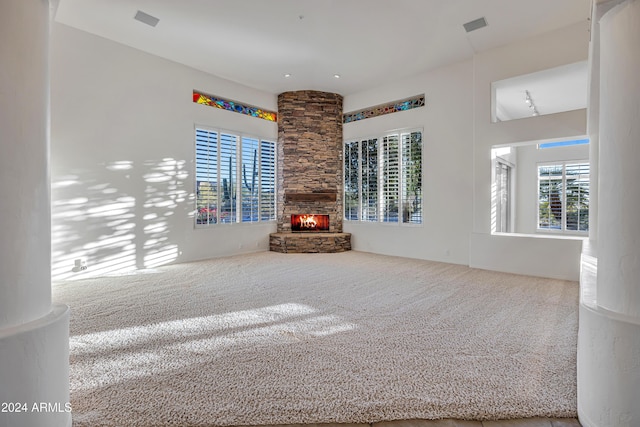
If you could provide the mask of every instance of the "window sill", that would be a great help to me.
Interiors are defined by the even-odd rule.
[[[557,233],[539,232],[531,234],[529,233],[518,233],[496,232],[492,232],[491,234],[496,236],[519,237],[523,237],[545,239],[575,240],[584,240],[589,237],[588,233],[580,234]]]
[[[270,221],[246,222],[234,222],[226,223],[204,224],[194,224],[194,229],[199,230],[213,230],[222,228],[233,227],[246,227],[269,226],[276,225],[276,220],[268,220]]]

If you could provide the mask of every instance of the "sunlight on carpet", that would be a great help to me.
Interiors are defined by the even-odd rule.
[[[54,283],[54,299],[71,306],[70,377],[74,426],[215,426],[311,423],[352,423],[388,420],[454,418],[479,420],[536,417],[576,417],[576,359],[578,283],[470,269],[464,266],[353,252],[338,254],[281,254],[268,252],[160,267],[153,274],[127,275]]]

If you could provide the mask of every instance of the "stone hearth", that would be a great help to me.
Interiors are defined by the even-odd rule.
[[[348,233],[274,233],[270,235],[270,250],[283,253],[333,253],[351,250],[351,235]]]
[[[341,252],[351,249],[351,235],[342,231],[343,209],[342,193],[342,95],[315,91],[297,91],[283,93],[278,96],[278,132],[277,233],[270,234],[270,250],[281,252]],[[291,229],[291,215],[307,213],[329,215],[329,231],[324,233],[293,233]]]

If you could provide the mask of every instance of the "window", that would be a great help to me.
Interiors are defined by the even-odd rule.
[[[422,223],[422,132],[411,132],[402,134],[402,171],[403,175],[402,184],[402,210],[404,223]]]
[[[344,162],[344,214],[346,220],[358,220],[359,206],[359,176],[360,166],[358,151],[359,145],[357,141],[353,141],[345,143]]]
[[[496,195],[496,232],[509,232],[511,228],[511,204],[512,166],[508,164],[504,161],[500,159],[496,161],[495,179]]]
[[[378,139],[370,139],[361,141],[362,172],[361,177],[362,186],[361,209],[362,214],[361,217],[363,221],[378,221]]]
[[[403,131],[385,134],[375,138],[360,139],[344,143],[344,190],[345,220],[413,224],[422,224],[422,131]]]
[[[399,192],[399,155],[398,134],[383,137],[382,168],[382,172],[381,177],[383,182],[381,204],[382,220],[385,222],[398,222]]]
[[[196,224],[204,225],[226,223],[267,221],[275,219],[275,146],[274,142],[227,132],[200,128],[196,128],[196,205],[197,209]]]
[[[538,149],[547,149],[551,148],[564,147],[589,144],[589,139],[575,139],[577,140],[558,141],[538,144]]]
[[[260,221],[266,221],[275,220],[276,216],[275,202],[276,200],[276,153],[275,155],[276,146],[274,142],[262,140],[260,143],[260,193],[259,197],[260,213]]]
[[[568,162],[538,165],[538,230],[550,230],[584,232],[588,232],[589,188],[589,163],[585,162],[576,163]]]
[[[219,167],[222,186],[222,198],[218,206],[219,216],[218,221],[221,223],[231,223],[236,222],[237,218],[237,162],[236,156],[237,146],[237,138],[235,135],[221,134],[219,148]]]
[[[242,146],[241,195],[242,222],[249,221],[254,222],[259,220],[259,197],[258,184],[259,167],[258,163],[259,140],[255,138],[250,138],[244,137],[242,140]]]

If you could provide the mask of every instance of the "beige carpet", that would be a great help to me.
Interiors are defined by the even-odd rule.
[[[490,272],[454,265],[355,252],[336,254],[281,254],[268,252],[165,267],[139,274],[54,284],[54,300],[71,305],[71,399],[75,426],[198,426],[349,422],[372,422],[381,420],[450,418],[483,420],[539,416],[576,417],[576,354],[578,283]]]

